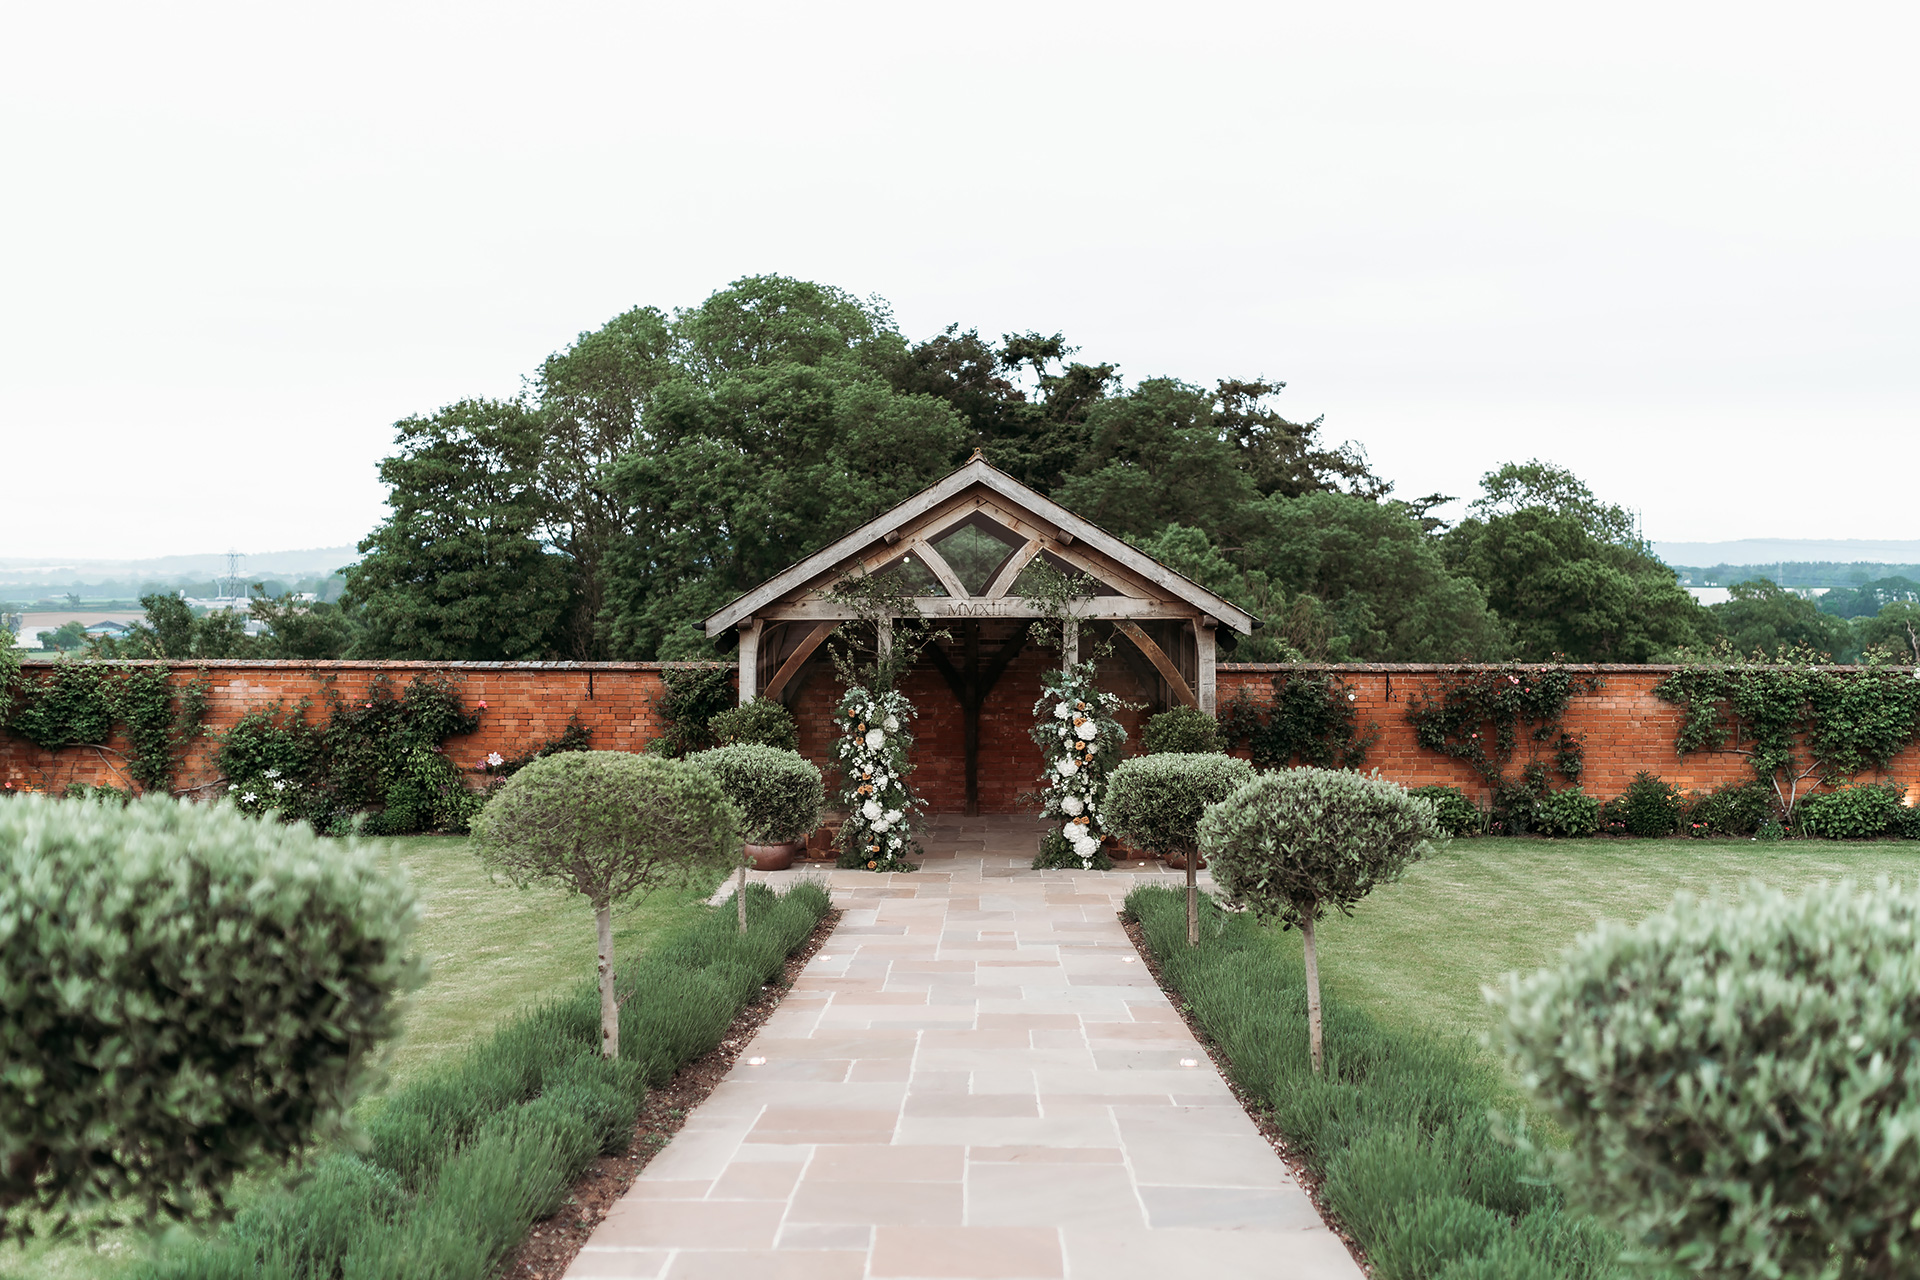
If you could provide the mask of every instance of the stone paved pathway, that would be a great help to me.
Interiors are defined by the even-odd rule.
[[[567,1274],[580,1280],[910,1280],[1023,1280],[1027,1278],[1355,1280],[1362,1274],[1248,1118],[1146,970],[1114,915],[1139,873],[1031,873],[1034,825],[1023,819],[936,819],[921,872],[898,876],[826,871],[845,918],[731,1072],[609,1213]]]

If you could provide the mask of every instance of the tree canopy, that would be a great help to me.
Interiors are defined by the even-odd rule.
[[[1116,364],[1087,360],[1058,333],[1007,333],[996,342],[955,323],[921,342],[908,341],[881,300],[786,276],[743,277],[690,309],[633,308],[548,358],[514,401],[467,400],[397,424],[395,453],[380,464],[393,513],[363,542],[339,619],[306,627],[298,643],[324,647],[349,625],[360,657],[672,659],[713,655],[696,624],[727,601],[939,478],[978,448],[997,467],[1270,621],[1269,631],[1242,643],[1238,658],[1437,661],[1514,657],[1638,661],[1700,639],[1699,610],[1634,532],[1631,520],[1565,470],[1534,461],[1491,471],[1471,517],[1451,532],[1429,514],[1446,495],[1399,501],[1358,444],[1322,441],[1323,418],[1295,422],[1273,407],[1285,384],[1265,377],[1219,378],[1211,387],[1154,375],[1129,384]]]

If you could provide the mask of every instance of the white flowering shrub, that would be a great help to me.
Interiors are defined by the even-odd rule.
[[[1095,664],[1090,661],[1047,673],[1042,680],[1044,693],[1034,706],[1035,725],[1030,736],[1040,748],[1045,762],[1038,793],[1043,815],[1055,824],[1044,836],[1034,867],[1108,868],[1113,864],[1100,850],[1107,830],[1102,811],[1107,778],[1116,764],[1127,733],[1114,716],[1122,700],[1095,687]]]
[[[1738,900],[1681,898],[1635,927],[1609,923],[1578,941],[1555,969],[1509,979],[1504,994],[1504,1046],[1517,1077],[1551,1108],[1570,1136],[1561,1171],[1639,1247],[1687,1275],[1707,1277],[1894,1277],[1920,1273],[1920,893],[1883,883],[1868,894],[1845,882],[1810,889],[1793,898],[1753,885]]]
[[[911,821],[925,805],[908,786],[912,738],[906,727],[916,714],[911,702],[896,689],[876,693],[858,685],[849,687],[835,710],[835,723],[842,736],[834,749],[841,775],[840,801],[849,813],[838,834],[839,866],[884,872],[914,870],[909,858],[918,848],[911,831]]]

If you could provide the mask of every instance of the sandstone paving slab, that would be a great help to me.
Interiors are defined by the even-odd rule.
[[[1131,865],[1111,873],[1029,871],[1036,827],[1015,819],[934,822],[922,871],[888,876],[807,869],[752,876],[778,885],[807,875],[827,881],[843,922],[730,1072],[602,1222],[567,1274],[578,1280],[1117,1280],[1194,1275],[1213,1280],[1356,1280],[1362,1273],[1253,1125],[1136,955],[1114,915],[1134,884],[1180,878]]]

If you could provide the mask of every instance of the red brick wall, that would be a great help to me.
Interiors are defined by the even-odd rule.
[[[212,684],[208,725],[216,732],[232,725],[248,708],[320,694],[329,677],[343,694],[361,692],[380,673],[399,686],[426,670],[445,670],[463,679],[468,703],[487,702],[479,730],[446,746],[453,760],[470,769],[491,750],[511,757],[561,732],[572,714],[590,729],[597,749],[638,751],[663,730],[653,702],[662,689],[660,664],[499,664],[210,662],[205,665]],[[1750,776],[1743,758],[1724,754],[1676,758],[1672,748],[1681,713],[1650,693],[1671,667],[1603,667],[1601,691],[1574,698],[1564,727],[1586,741],[1585,789],[1602,797],[1619,794],[1642,767],[1686,788],[1704,789]],[[1358,666],[1336,669],[1354,688],[1360,725],[1376,724],[1381,734],[1366,763],[1411,786],[1445,781],[1482,796],[1485,787],[1466,765],[1418,748],[1406,718],[1408,699],[1418,689],[1432,685],[1444,667]],[[983,812],[1015,812],[1019,794],[1035,786],[1041,759],[1028,734],[1046,653],[1024,652],[1002,676],[981,714],[980,799]],[[965,797],[961,715],[956,701],[931,666],[914,671],[902,687],[918,708],[915,783],[935,813],[962,811]],[[125,784],[116,756],[83,748],[49,754],[9,735],[0,735],[0,784],[58,790],[72,782]],[[794,707],[804,753],[824,767],[830,766],[831,711],[840,690],[830,675],[818,673],[805,685]],[[1222,703],[1242,687],[1263,698],[1278,667],[1224,663],[1217,677]],[[193,786],[214,781],[210,742],[203,740],[190,751],[178,785]],[[1109,663],[1102,684],[1132,703],[1146,700],[1127,668]],[[1909,784],[1920,780],[1920,749],[1910,748],[1895,761],[1889,775]],[[1137,745],[1144,712],[1126,712],[1122,718]]]

